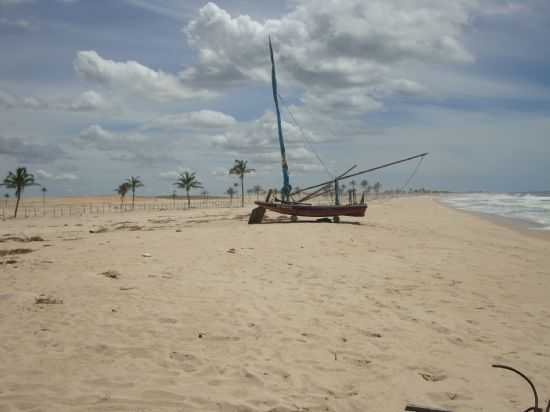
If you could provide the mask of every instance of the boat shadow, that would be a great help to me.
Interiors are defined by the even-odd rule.
[[[294,221],[286,220],[273,220],[265,221],[265,220],[260,224],[326,224],[349,225],[361,225],[361,222],[347,221],[341,221],[337,223],[330,221],[320,220],[322,221],[316,220],[301,220],[293,222]]]

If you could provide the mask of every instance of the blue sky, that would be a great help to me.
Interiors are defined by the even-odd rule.
[[[524,191],[550,189],[550,52],[546,43],[550,35],[550,3],[543,0],[467,0],[445,1],[417,0],[347,0],[268,2],[245,0],[211,2],[168,0],[0,0],[0,176],[20,165],[27,166],[52,194],[107,194],[131,174],[143,177],[145,194],[171,193],[176,175],[183,170],[195,170],[209,193],[221,193],[234,182],[227,172],[234,159],[246,159],[258,171],[248,179],[248,186],[278,187],[281,183],[276,131],[269,77],[268,34],[274,39],[281,93],[299,125],[283,109],[292,183],[303,187],[356,164],[363,169],[424,151],[431,152],[411,185],[454,190]],[[386,188],[401,187],[415,167],[414,162],[367,177],[368,181],[380,180]],[[314,150],[325,160],[328,172],[318,163]]]

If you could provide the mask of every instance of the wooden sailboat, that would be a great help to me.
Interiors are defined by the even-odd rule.
[[[254,202],[257,206],[252,212],[249,218],[249,224],[261,223],[266,210],[290,216],[294,222],[298,216],[324,218],[333,218],[333,222],[338,222],[340,216],[364,217],[368,206],[363,195],[359,203],[344,205],[340,204],[339,182],[356,176],[415,159],[424,157],[429,153],[424,153],[351,174],[356,165],[349,169],[344,173],[331,180],[293,192],[291,187],[286,156],[278,97],[275,62],[271,40],[269,38],[269,48],[272,67],[272,86],[278,126],[278,138],[280,147],[282,163],[283,185],[280,191],[281,199],[275,197],[271,199],[272,191],[270,190],[265,200]],[[314,205],[305,202],[316,197],[324,195],[334,190],[334,205]],[[306,194],[309,189],[314,191]]]

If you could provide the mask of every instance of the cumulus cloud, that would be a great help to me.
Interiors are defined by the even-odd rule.
[[[177,169],[163,172],[159,173],[159,177],[169,180],[174,180],[178,178],[179,178],[180,174],[181,174],[185,172],[191,172],[191,170],[187,168],[179,167]]]
[[[459,0],[452,2],[393,0],[375,0],[367,2],[360,0],[330,0],[322,2],[311,0],[294,1],[295,8],[279,19],[270,19],[263,22],[257,21],[246,15],[233,16],[212,2],[205,5],[184,29],[189,45],[198,51],[198,63],[180,74],[183,79],[202,86],[211,85],[227,86],[248,81],[267,81],[269,77],[269,59],[266,46],[268,35],[272,35],[282,78],[302,86],[329,89],[346,88],[363,89],[363,94],[380,93],[380,88],[385,87],[384,93],[397,92],[415,93],[423,89],[412,80],[395,78],[391,66],[408,60],[438,63],[468,63],[473,61],[473,57],[462,44],[463,29],[468,24],[469,13],[477,3],[473,0]]]
[[[6,91],[0,90],[0,109],[8,110],[13,109],[36,110],[48,110],[63,111],[84,112],[104,110],[110,108],[108,102],[97,92],[91,90],[83,93],[75,98],[71,101],[63,100],[47,100],[34,96],[20,97],[12,94]]]
[[[132,150],[135,144],[143,143],[148,139],[144,136],[139,134],[121,134],[114,133],[105,129],[98,124],[94,124],[82,130],[79,135],[79,139],[78,143],[95,148],[99,150]]]
[[[205,97],[212,94],[203,90],[199,90],[188,87],[178,77],[160,70],[154,70],[135,61],[119,62],[102,58],[96,51],[79,51],[73,65],[77,73],[85,79],[92,81],[129,94],[135,94],[145,98],[160,101],[166,101]]]
[[[108,107],[108,105],[104,98],[98,93],[94,91],[90,90],[83,93],[74,100],[69,106],[70,110],[79,112],[80,111],[94,111],[103,109]]]
[[[138,132],[115,132],[104,128],[96,123],[87,127],[80,132],[78,137],[74,142],[75,147],[83,149],[91,148],[104,153],[112,160],[122,162],[129,162],[144,166],[148,165],[172,163],[176,161],[170,151],[172,148],[165,144],[161,145],[156,141]]]
[[[253,162],[257,162],[262,168],[271,165],[280,163],[281,159],[276,120],[274,114],[267,112],[257,119],[247,122],[241,122],[222,134],[215,135],[211,140],[211,146],[238,157],[243,156]],[[321,138],[309,130],[301,129],[290,123],[283,122],[284,133],[287,150],[287,159],[292,162],[295,171],[299,169],[305,171],[309,165],[311,171],[317,162],[315,154],[305,147],[306,142],[321,142]]]
[[[198,130],[205,129],[209,130],[218,129],[224,129],[232,126],[236,124],[235,118],[222,112],[207,110],[196,111],[169,115],[159,117],[148,122],[141,128],[146,129],[175,130],[188,129],[193,129]]]
[[[72,173],[68,173],[54,174],[46,171],[42,169],[39,169],[36,171],[36,175],[41,178],[46,180],[57,181],[72,181],[77,180],[79,179],[77,175]]]

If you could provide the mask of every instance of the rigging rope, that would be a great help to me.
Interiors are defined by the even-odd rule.
[[[416,166],[412,173],[407,180],[405,184],[401,187],[400,191],[402,191],[407,187],[418,171],[425,157],[423,156],[421,157],[420,157],[419,161]]]
[[[334,174],[330,171],[317,152],[314,147],[312,142],[307,139],[309,139],[299,124],[288,106],[282,96],[279,93],[278,96],[281,101],[285,110],[287,111],[291,118],[294,124],[299,130],[303,138],[303,142],[307,144],[316,157],[319,162],[325,170],[330,178],[335,178]]]

